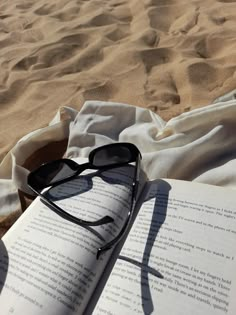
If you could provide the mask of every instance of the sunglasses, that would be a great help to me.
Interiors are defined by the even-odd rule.
[[[49,198],[47,194],[43,194],[42,192],[45,188],[54,187],[74,179],[87,169],[100,171],[104,171],[128,165],[130,163],[135,163],[134,175],[131,190],[131,198],[130,207],[124,224],[117,236],[97,250],[97,260],[103,252],[108,250],[119,243],[122,239],[129,227],[134,211],[138,188],[140,168],[141,155],[137,147],[130,143],[115,143],[95,148],[95,149],[89,153],[88,162],[81,165],[70,159],[63,159],[52,161],[42,165],[28,175],[28,185],[43,201],[47,206],[51,208],[62,217],[81,226],[97,226],[110,223],[114,221],[110,216],[105,216],[98,220],[94,221],[87,221],[72,215],[61,208]]]

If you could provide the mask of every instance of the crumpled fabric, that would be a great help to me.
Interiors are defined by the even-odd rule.
[[[22,212],[23,205],[22,196],[33,195],[27,185],[27,176],[30,171],[43,163],[63,156],[68,158],[81,157],[87,157],[90,151],[98,146],[116,142],[130,142],[135,144],[139,149],[142,155],[142,168],[150,180],[161,178],[168,178],[194,181],[236,189],[236,100],[230,100],[225,102],[220,102],[184,113],[166,122],[162,120],[159,116],[150,110],[126,104],[96,101],[87,101],[79,112],[69,107],[63,107],[59,109],[54,118],[47,127],[34,131],[22,138],[6,156],[0,164],[0,234],[3,234]]]

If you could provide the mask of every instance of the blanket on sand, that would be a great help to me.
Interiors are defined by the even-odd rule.
[[[220,102],[182,114],[166,122],[150,110],[125,104],[95,101],[87,101],[79,113],[71,107],[61,107],[47,127],[34,131],[22,138],[6,156],[0,164],[0,234],[1,236],[18,217],[26,207],[32,193],[27,186],[27,176],[30,171],[43,163],[63,156],[68,158],[79,157],[87,157],[90,151],[95,147],[119,141],[134,143],[142,153],[142,167],[150,180],[158,178],[169,178],[193,181],[228,187],[236,190],[236,100],[230,100],[225,102]]]

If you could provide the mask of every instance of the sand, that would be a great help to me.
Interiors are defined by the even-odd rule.
[[[236,88],[236,39],[236,1],[196,0],[77,0],[28,0],[14,1],[2,0],[0,6],[0,157],[0,161],[20,137],[35,129],[45,126],[52,118],[60,106],[70,106],[79,110],[85,101],[92,99],[128,103],[153,110],[166,120],[192,109],[210,104],[217,97]]]

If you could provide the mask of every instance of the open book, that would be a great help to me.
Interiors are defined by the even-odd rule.
[[[46,315],[99,314],[158,314],[162,315],[181,314],[236,314],[236,197],[234,191],[209,185],[173,180],[162,179],[147,183],[143,177],[140,183],[140,192],[132,225],[126,236],[117,247],[106,252],[97,261],[96,256],[98,247],[118,233],[124,222],[129,208],[133,166],[128,166],[97,174],[88,174],[55,188],[51,188],[47,193],[66,210],[85,219],[96,219],[109,214],[115,222],[92,228],[85,228],[64,219],[46,206],[37,198],[13,226],[0,242],[0,315],[11,314]]]

